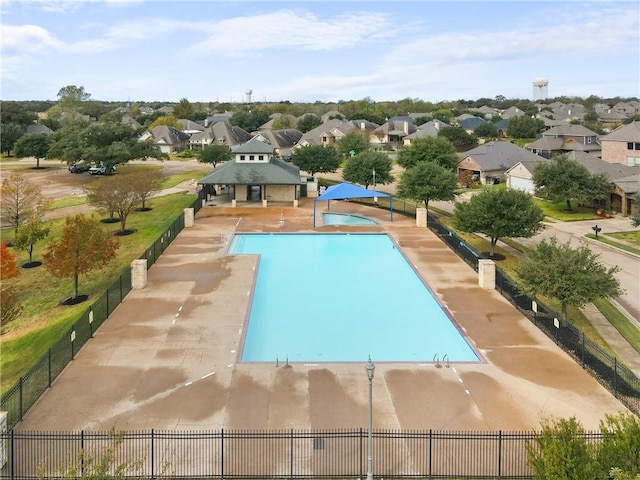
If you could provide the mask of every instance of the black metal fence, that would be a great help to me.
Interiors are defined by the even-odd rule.
[[[88,309],[84,311],[62,337],[29,370],[16,384],[4,393],[0,399],[0,411],[7,411],[7,428],[11,429],[17,422],[21,421],[24,415],[34,404],[76,354],[121,302],[131,289],[131,268],[127,266],[120,276]],[[147,259],[147,268],[154,264],[157,259],[184,227],[184,213],[182,213],[160,237],[150,246],[140,258]],[[196,213],[201,207],[201,199],[197,198],[191,206]]]
[[[640,379],[628,368],[589,339],[578,329],[569,322],[562,322],[560,315],[540,302],[521,293],[515,281],[500,269],[496,267],[496,289],[531,320],[535,325],[567,352],[636,415],[640,415]],[[482,256],[439,221],[435,214],[428,213],[428,227],[473,268],[478,271],[478,261]]]
[[[296,431],[149,431],[116,433],[112,432],[11,432],[0,435],[0,478],[17,479],[56,478],[73,471],[75,477],[88,473],[109,454],[113,459],[106,469],[112,474],[126,465],[124,476],[152,478],[365,478],[368,468],[368,431],[361,429],[348,430]],[[374,430],[372,434],[372,472],[376,478],[492,478],[511,479],[532,478],[532,471],[528,463],[527,446],[536,447],[537,432],[501,432],[391,431]],[[601,440],[601,432],[585,433],[586,440],[592,444]]]

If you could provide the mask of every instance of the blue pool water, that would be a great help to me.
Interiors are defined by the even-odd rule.
[[[375,221],[362,217],[353,215],[337,213],[323,213],[323,224],[326,225],[376,225]]]
[[[377,362],[432,362],[437,355],[440,360],[446,355],[450,361],[478,361],[478,357],[447,314],[389,237],[383,234],[239,234],[234,236],[228,254],[260,254],[260,259],[248,324],[245,328],[241,360],[248,362],[275,362],[277,357],[283,363],[287,357],[290,362],[362,362],[370,356]]]

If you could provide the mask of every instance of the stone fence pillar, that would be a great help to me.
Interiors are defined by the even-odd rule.
[[[142,289],[146,287],[147,283],[147,259],[135,259],[131,264],[131,281],[132,289]]]
[[[416,208],[416,226],[419,227],[426,227],[427,225],[427,212],[426,208],[425,208],[420,207]]]
[[[478,264],[479,286],[484,289],[495,289],[495,280],[496,276],[495,267],[495,262],[491,260],[487,259],[479,259]]]
[[[194,209],[192,208],[184,208],[184,216],[185,228],[188,227],[193,227],[194,225]]]

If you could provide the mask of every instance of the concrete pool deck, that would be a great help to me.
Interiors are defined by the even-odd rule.
[[[255,256],[224,256],[225,247],[234,232],[385,232],[390,234],[485,358],[485,363],[462,363],[438,368],[433,364],[377,363],[373,385],[373,424],[376,429],[491,430],[537,430],[542,417],[576,417],[588,429],[595,429],[605,413],[623,412],[626,408],[497,292],[478,288],[477,274],[428,229],[415,227],[415,220],[396,215],[392,224],[387,212],[344,202],[332,202],[330,211],[353,213],[376,219],[378,226],[312,226],[312,199],[302,199],[299,207],[207,207],[198,212],[194,227],[182,231],[148,272],[148,287],[132,291],[17,426],[18,430],[198,429],[329,429],[366,427],[368,409],[368,381],[362,363],[291,365],[237,363],[237,354],[254,278]],[[322,308],[322,298],[309,298],[310,308]],[[314,275],[301,266],[300,277]],[[372,299],[355,299],[354,311],[357,315],[357,302]]]

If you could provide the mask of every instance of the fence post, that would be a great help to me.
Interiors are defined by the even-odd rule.
[[[614,394],[617,398],[617,359],[618,358],[614,357],[614,369],[613,373],[614,375],[613,384],[614,390]]]
[[[15,477],[15,432],[13,428],[11,430],[11,479],[13,480]]]
[[[581,332],[582,339],[581,344],[581,356],[582,366],[584,369],[585,363],[585,336],[584,332]]]
[[[362,478],[364,477],[363,458],[364,453],[363,452],[363,434],[362,427],[360,427],[359,431],[359,435],[360,443],[359,441],[360,450],[359,454],[360,462],[360,473],[359,477]]]
[[[428,466],[428,478],[432,480],[432,429],[430,429],[429,432],[429,436],[428,453],[429,457]]]
[[[120,275],[119,280],[119,287],[120,295],[119,299],[121,303],[123,299],[122,281],[122,275]]]
[[[294,472],[294,433],[292,428],[290,431],[290,478],[293,480]]]
[[[220,442],[220,463],[221,469],[220,473],[221,479],[224,479],[224,429],[221,429]]]
[[[81,452],[80,456],[81,462],[81,475],[85,474],[84,473],[84,461],[85,457],[84,446],[84,430],[81,430],[80,434]]]
[[[502,432],[503,431],[499,430],[498,435],[498,478],[502,478],[501,475],[501,470],[502,450]]]
[[[152,480],[155,478],[154,475],[154,429],[151,429],[151,478]]]

